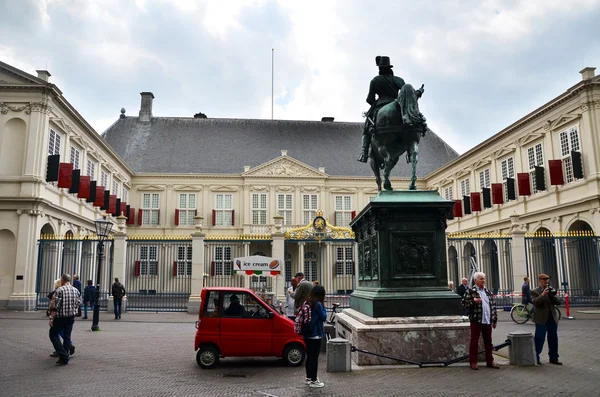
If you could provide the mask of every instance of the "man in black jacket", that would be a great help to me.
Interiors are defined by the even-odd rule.
[[[112,286],[112,294],[113,298],[114,310],[115,319],[120,319],[121,315],[122,299],[127,294],[122,284],[120,283],[118,278],[114,278],[115,281]]]
[[[461,282],[461,285],[459,285],[456,291],[459,296],[463,297],[465,293],[469,288],[468,284],[468,280],[467,278],[463,278]]]

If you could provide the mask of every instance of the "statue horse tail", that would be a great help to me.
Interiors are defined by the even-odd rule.
[[[411,84],[405,84],[400,91],[398,97],[398,102],[400,106],[402,115],[402,122],[407,126],[418,126],[423,125],[423,128],[426,129],[425,119],[423,115],[420,113],[418,105],[418,99],[416,91]]]

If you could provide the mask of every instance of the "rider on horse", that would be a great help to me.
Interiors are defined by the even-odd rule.
[[[369,92],[366,100],[371,106],[366,115],[366,119],[362,139],[362,150],[360,155],[358,161],[366,163],[368,159],[368,154],[371,138],[370,131],[374,124],[377,111],[383,106],[393,101],[398,97],[398,93],[405,83],[403,79],[393,75],[393,65],[390,64],[390,58],[387,56],[376,56],[376,64],[379,68],[379,75],[373,78],[370,83]]]

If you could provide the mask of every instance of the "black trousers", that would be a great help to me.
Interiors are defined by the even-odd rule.
[[[318,358],[320,353],[321,347],[322,338],[316,339],[308,339],[304,339],[306,346],[306,359],[305,363],[306,369],[306,377],[313,381],[317,381],[318,362]]]
[[[69,358],[69,349],[71,345],[71,335],[75,318],[73,317],[63,317],[61,318],[54,318],[52,327],[49,332],[49,336],[55,350],[63,360],[63,361],[68,362]],[[61,343],[59,335],[62,331],[63,342]]]

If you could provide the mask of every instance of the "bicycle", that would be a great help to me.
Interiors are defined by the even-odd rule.
[[[340,303],[332,303],[332,313],[328,320],[325,321],[329,325],[333,325],[334,331],[334,336],[335,334],[336,313],[339,313],[340,305]],[[331,337],[327,331],[326,333],[326,340],[330,340],[332,338]]]
[[[532,313],[529,309],[527,305],[520,303],[516,303],[512,307],[510,312],[511,318],[515,323],[520,324],[524,324],[532,318]],[[558,319],[560,320],[562,315],[561,311],[557,307],[558,315]]]

